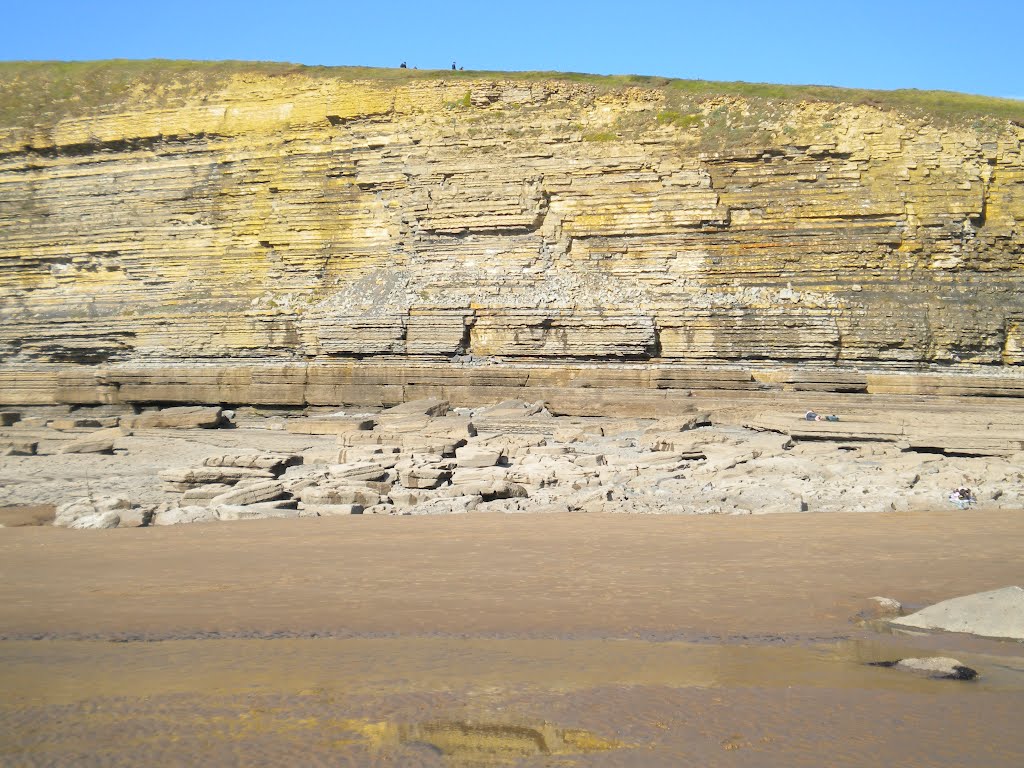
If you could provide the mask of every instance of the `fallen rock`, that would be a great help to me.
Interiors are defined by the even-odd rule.
[[[333,478],[363,481],[383,482],[387,480],[389,469],[378,463],[370,462],[358,462],[347,464],[333,464],[328,469],[329,475]]]
[[[92,529],[104,529],[117,528],[121,520],[119,513],[112,511],[84,515],[78,518],[67,527],[71,529],[77,529],[81,530]]]
[[[385,416],[420,415],[435,417],[447,415],[450,406],[448,401],[431,398],[425,398],[406,402],[396,406],[383,410],[380,415]]]
[[[457,463],[460,468],[474,468],[491,467],[498,464],[502,457],[501,451],[493,449],[470,446],[464,446],[456,449],[455,453]]]
[[[287,431],[294,434],[338,435],[361,431],[368,431],[373,429],[375,425],[375,419],[368,417],[357,417],[342,416],[338,417],[312,417],[289,419],[286,424]]]
[[[265,480],[246,484],[241,487],[236,487],[211,499],[210,502],[211,506],[246,506],[279,499],[286,494],[281,483],[275,480]]]
[[[447,470],[428,467],[415,467],[400,473],[399,480],[402,486],[409,489],[434,489],[449,481],[452,473]]]
[[[965,633],[988,637],[1024,640],[1024,589],[1018,586],[1010,586],[999,589],[955,598],[938,603],[913,614],[892,620],[892,624],[900,626]]]
[[[95,516],[114,511],[124,510],[131,508],[131,502],[120,497],[101,497],[97,498],[85,497],[63,503],[56,508],[53,525],[57,527],[77,527],[73,524],[82,518]]]
[[[302,490],[299,497],[307,509],[314,506],[333,505],[357,505],[361,507],[369,507],[380,503],[382,495],[366,487],[352,486],[314,486]]]
[[[157,508],[157,504],[144,504],[146,505],[134,506],[129,509],[124,509],[119,511],[120,519],[119,527],[125,528],[132,527],[145,527],[150,525],[154,513]]]
[[[201,428],[215,428],[221,425],[222,419],[222,409],[218,406],[181,406],[167,408],[157,411],[151,411],[136,415],[122,417],[121,425],[132,429],[149,428],[173,428],[178,429]]]
[[[419,515],[442,514],[462,514],[473,510],[481,501],[480,496],[472,495],[430,499],[405,511],[404,514]]]
[[[167,483],[194,486],[210,483],[233,485],[241,480],[254,478],[267,479],[274,479],[274,475],[269,471],[261,469],[253,469],[238,467],[200,467],[191,469],[169,469],[158,472],[158,476]]]
[[[119,425],[119,417],[114,416],[112,417],[102,417],[94,418],[86,417],[54,419],[46,425],[51,429],[59,431],[65,431],[77,429],[113,428]]]
[[[25,455],[36,455],[38,450],[38,442],[26,440],[5,440],[0,442],[0,456]]]
[[[250,520],[280,518],[296,518],[306,516],[312,516],[294,508],[294,502],[266,502],[246,505],[222,505],[210,508],[215,515],[217,520],[224,521]]]
[[[270,453],[268,454],[258,454],[238,455],[232,454],[207,457],[203,462],[204,467],[227,467],[257,469],[265,470],[277,475],[283,472],[289,467],[301,465],[303,461],[302,454],[288,454]]]
[[[158,511],[154,514],[151,524],[158,526],[194,523],[214,522],[219,519],[215,510],[204,506],[184,506]]]
[[[903,612],[901,603],[891,598],[877,596],[864,599],[859,605],[857,611],[851,620],[862,622],[888,619],[901,616]]]
[[[109,428],[96,431],[65,444],[58,449],[58,453],[63,454],[86,453],[112,453],[116,446],[118,440],[131,433],[119,428]]]
[[[892,661],[870,662],[871,666],[887,667],[936,679],[973,680],[978,677],[977,671],[952,658],[946,657],[927,657],[923,658],[909,658]]]
[[[318,516],[322,517],[351,515],[354,514],[363,514],[365,507],[358,504],[304,504],[303,511],[311,516]]]
[[[231,490],[235,486],[219,483],[210,483],[187,489],[182,495],[184,501],[199,502],[208,501]]]

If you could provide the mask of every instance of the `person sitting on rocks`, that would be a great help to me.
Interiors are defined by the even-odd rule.
[[[960,509],[967,509],[976,502],[973,492],[968,488],[958,488],[950,493],[949,497],[949,501],[955,505]]]

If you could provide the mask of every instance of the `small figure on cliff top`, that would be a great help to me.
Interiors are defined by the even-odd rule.
[[[403,69],[408,69],[407,64],[404,60],[400,65],[400,68]]]
[[[456,63],[457,62],[453,61],[451,67],[452,71],[456,70]]]

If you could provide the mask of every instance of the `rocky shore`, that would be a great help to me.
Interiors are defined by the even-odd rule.
[[[5,411],[0,443],[6,454],[0,461],[0,504],[27,508],[26,514],[5,516],[6,525],[38,523],[38,505],[55,505],[54,525],[80,528],[170,525],[179,523],[360,514],[414,515],[495,512],[602,512],[660,514],[745,514],[854,511],[893,512],[959,507],[978,510],[1019,509],[1024,501],[1024,458],[1012,434],[1024,412],[1015,402],[1000,408],[936,400],[862,403],[850,396],[833,420],[810,420],[789,400],[699,401],[662,418],[593,418],[553,416],[541,402],[508,401],[474,408],[452,408],[446,400],[426,399],[366,412],[204,407],[192,406],[125,412],[114,406],[72,410],[44,408]]]

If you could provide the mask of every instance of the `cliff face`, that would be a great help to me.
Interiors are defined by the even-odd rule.
[[[209,90],[182,77],[173,90],[139,85],[86,110],[8,112],[0,137],[0,362],[8,383],[7,402],[91,398],[53,392],[60,376],[117,389],[140,369],[168,366],[180,372],[204,362],[217,363],[222,376],[259,366],[313,366],[364,360],[406,366],[419,360],[447,376],[484,357],[508,364],[638,361],[638,370],[728,362],[756,369],[803,366],[841,371],[951,365],[950,372],[1005,371],[1024,362],[1024,128],[1008,119],[931,115],[925,111],[819,101],[689,92],[680,86],[608,85],[570,80],[420,77],[354,80],[315,70],[271,74],[237,71]],[[19,84],[9,73],[4,88],[15,93]]]

